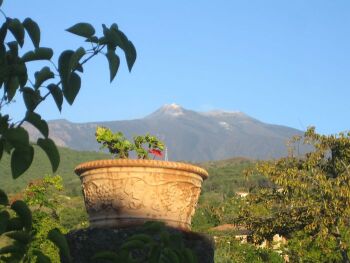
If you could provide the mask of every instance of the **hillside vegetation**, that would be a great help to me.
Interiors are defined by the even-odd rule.
[[[228,160],[214,161],[196,164],[206,169],[209,173],[209,178],[204,182],[198,206],[194,217],[192,221],[192,230],[207,233],[210,235],[215,236],[216,240],[215,262],[230,262],[234,259],[237,262],[275,262],[281,262],[281,258],[276,254],[268,250],[260,249],[256,249],[253,245],[245,244],[240,244],[235,238],[231,230],[217,232],[210,230],[215,226],[232,221],[231,216],[237,214],[238,205],[232,204],[231,199],[235,196],[237,191],[247,191],[253,187],[267,184],[267,181],[261,177],[255,176],[245,177],[245,170],[253,166],[255,162],[245,158],[233,158]],[[58,217],[57,223],[65,232],[75,229],[88,226],[87,217],[81,192],[80,179],[72,172],[79,163],[91,160],[111,158],[110,156],[103,153],[93,152],[84,152],[72,150],[65,148],[59,148],[61,159],[60,166],[56,174],[63,177],[64,191],[60,191],[59,195],[55,196],[56,210]],[[12,198],[15,198],[26,189],[28,183],[36,179],[42,179],[45,175],[50,174],[51,166],[44,152],[39,149],[35,149],[36,153],[33,164],[29,170],[22,176],[15,180],[12,179],[9,168],[10,166],[8,156],[4,156],[0,163],[1,175],[1,187],[11,194]],[[231,209],[227,214],[227,218],[222,216],[222,206],[229,201],[231,206],[224,206]],[[57,253],[50,252],[53,259],[57,260]]]
[[[8,155],[4,154],[0,162],[0,188],[3,189],[9,193],[20,192],[25,188],[30,181],[41,178],[45,175],[52,174],[52,171],[50,163],[44,151],[40,148],[35,146],[35,154],[33,162],[29,169],[20,177],[15,180],[12,179],[10,167],[10,159]],[[83,151],[76,151],[66,148],[59,147],[61,161],[58,169],[55,175],[60,175],[63,179],[63,183],[68,195],[76,196],[81,194],[79,177],[74,174],[74,168],[80,163],[92,160],[103,159],[108,159],[111,157],[103,153]]]

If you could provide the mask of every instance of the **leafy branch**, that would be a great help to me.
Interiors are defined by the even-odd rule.
[[[39,25],[30,18],[26,18],[22,22],[18,19],[9,17],[0,9],[5,19],[0,28],[0,90],[4,90],[0,104],[0,161],[4,152],[11,155],[11,169],[13,178],[17,178],[29,168],[32,162],[34,154],[34,149],[30,142],[28,132],[21,126],[26,122],[30,123],[42,134],[43,138],[39,138],[36,143],[44,150],[50,160],[53,172],[57,170],[60,160],[59,154],[56,145],[49,137],[49,129],[47,123],[36,111],[38,106],[49,97],[53,98],[59,111],[61,111],[64,99],[69,105],[73,104],[81,88],[81,74],[83,73],[85,64],[101,53],[107,58],[110,74],[110,83],[114,79],[119,69],[120,59],[116,52],[119,47],[124,53],[129,71],[131,71],[136,59],[136,51],[134,45],[118,27],[115,23],[108,27],[102,24],[103,35],[99,37],[95,35],[95,29],[90,23],[77,23],[66,30],[71,33],[81,37],[93,47],[87,52],[82,46],[75,50],[67,49],[59,55],[57,66],[51,61],[54,53],[51,48],[41,46],[41,33]],[[24,116],[19,122],[13,123],[11,117],[1,113],[4,106],[13,103],[18,92],[20,92],[26,108]],[[28,62],[41,61],[51,63],[34,72],[34,80],[30,81],[28,74]],[[19,54],[23,47],[26,34],[30,38],[34,48],[21,55]],[[15,41],[6,42],[7,37],[10,33]],[[58,77],[57,83],[52,81]],[[54,66],[54,71],[49,67]]]

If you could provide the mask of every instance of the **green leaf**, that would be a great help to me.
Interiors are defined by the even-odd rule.
[[[39,250],[35,249],[33,252],[33,253],[37,258],[36,257],[36,262],[34,263],[51,263],[51,261],[49,257],[44,254]]]
[[[25,230],[30,231],[32,228],[32,214],[28,206],[24,201],[20,200],[17,200],[11,204],[11,209],[14,210],[20,219],[24,226]]]
[[[121,245],[120,249],[124,249],[128,250],[135,249],[142,249],[145,245],[145,243],[143,241],[139,240],[129,240],[127,241]]]
[[[17,128],[12,128],[8,129],[4,135],[5,137],[9,142],[12,145],[16,148],[25,147],[29,146],[29,137],[28,133],[24,128],[20,127],[15,127]]]
[[[9,203],[9,201],[6,193],[1,189],[0,190],[0,205],[8,205]]]
[[[81,80],[78,74],[74,72],[71,74],[67,84],[64,86],[63,87],[63,94],[65,98],[70,105],[72,105],[76,97],[79,92],[81,85]]]
[[[77,49],[72,56],[71,56],[69,65],[70,69],[71,70],[75,70],[79,64],[79,60],[86,54],[85,49],[82,47],[81,47]]]
[[[9,126],[9,115],[7,114],[3,116],[2,116],[0,112],[0,134],[2,134],[6,132],[8,130]]]
[[[16,217],[10,219],[8,224],[7,231],[20,230],[22,230],[24,226],[20,218]]]
[[[51,93],[57,106],[60,112],[62,110],[63,98],[63,94],[62,90],[58,86],[54,84],[51,84],[48,86],[47,87]]]
[[[47,124],[45,120],[43,120],[39,114],[33,112],[27,111],[26,115],[25,120],[26,121],[30,123],[40,131],[45,138],[47,138],[49,133],[49,129]]]
[[[128,41],[127,49],[124,51],[126,56],[127,63],[129,71],[131,72],[132,69],[137,57],[137,53],[135,48],[132,42],[130,41]]]
[[[7,33],[8,26],[6,22],[4,22],[1,27],[0,30],[0,43],[3,43],[6,37]]]
[[[4,210],[0,212],[0,236],[5,232],[6,232],[8,224],[10,217],[10,213],[9,215],[8,211]]]
[[[8,101],[11,101],[15,95],[17,90],[19,86],[19,80],[17,76],[11,76],[9,80],[6,82],[5,83],[5,91],[7,95]]]
[[[48,239],[54,243],[59,249],[60,253],[70,262],[72,261],[71,258],[69,247],[67,241],[65,237],[60,231],[60,230],[56,228],[51,230],[50,230],[48,234]]]
[[[113,24],[109,30],[103,23],[103,32],[108,44],[109,44],[109,48],[112,48],[114,51],[116,46],[122,46],[122,44],[123,44],[119,34],[119,30],[117,28],[116,24]]]
[[[16,19],[11,19],[10,18],[8,27],[10,31],[13,35],[21,47],[23,47],[24,41],[24,34],[25,34],[23,25],[21,23],[18,19],[14,18]]]
[[[26,231],[22,231],[24,230],[20,231],[16,231],[6,232],[8,233],[4,234],[12,239],[24,244],[28,244],[31,239],[31,238],[30,234]]]
[[[17,243],[6,246],[0,248],[0,254],[13,254],[13,256],[17,256],[14,258],[17,260],[9,261],[10,262],[20,262],[20,260],[23,256],[25,252],[25,249],[23,245],[17,242]]]
[[[109,251],[103,251],[96,253],[92,258],[93,261],[100,260],[105,260],[115,262],[121,262],[120,259],[120,257],[116,253]]]
[[[154,242],[153,238],[149,235],[145,234],[135,234],[131,236],[128,240],[139,240],[144,242],[145,243],[150,243]]]
[[[37,89],[42,85],[42,83],[49,79],[54,78],[54,74],[50,69],[49,67],[45,66],[39,71],[35,73],[35,79],[36,79],[35,83],[34,88]]]
[[[23,88],[27,82],[28,79],[27,68],[24,62],[22,63],[18,63],[20,64],[15,65],[14,69],[17,75],[19,82],[20,87]]]
[[[18,57],[18,42],[16,41],[10,41],[12,42],[8,42],[7,45],[9,48],[11,52],[11,53],[14,57]]]
[[[118,56],[112,51],[108,51],[106,55],[107,59],[108,59],[110,74],[110,82],[112,82],[116,75],[120,64],[120,60]]]
[[[95,29],[94,28],[91,24],[87,23],[78,23],[73,26],[65,30],[71,33],[76,34],[76,35],[88,38],[92,37],[95,33]]]
[[[98,39],[98,41],[99,45],[103,45],[108,43],[108,41],[106,37],[102,37]]]
[[[22,23],[25,29],[29,35],[32,41],[34,46],[37,48],[39,48],[40,42],[40,29],[37,23],[30,18],[26,18]]]
[[[71,58],[75,52],[71,50],[66,50],[61,53],[61,54],[58,61],[58,71],[59,71],[63,86],[66,86],[71,72],[70,65],[69,67]]]
[[[34,51],[30,51],[24,54],[21,58],[21,59],[23,62],[27,62],[39,60],[49,60],[51,59],[53,55],[53,51],[51,48],[39,47],[40,48],[36,48]]]
[[[40,101],[41,99],[40,92],[27,87],[21,89],[23,95],[23,99],[25,103],[25,105],[28,111],[33,111]]]
[[[185,248],[183,251],[183,253],[185,258],[185,262],[192,263],[196,263],[197,261],[195,256],[193,252],[193,251],[188,248]]]
[[[164,248],[163,254],[165,255],[168,262],[173,263],[180,263],[180,260],[177,254],[171,249],[166,247],[167,248]]]
[[[88,42],[97,43],[95,44],[99,43],[98,38],[95,36],[88,38],[84,41],[86,42]]]
[[[30,145],[26,147],[17,148],[16,147],[11,156],[11,166],[12,176],[15,180],[17,178],[25,172],[30,166],[33,160],[34,154],[34,148]]]
[[[44,139],[40,138],[37,141],[38,146],[39,146],[44,150],[48,157],[50,161],[52,168],[53,172],[56,172],[60,162],[60,158],[59,153],[55,144],[51,139],[47,138]]]

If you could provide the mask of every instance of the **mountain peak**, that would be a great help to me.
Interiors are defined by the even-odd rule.
[[[175,103],[171,103],[173,104],[166,104],[164,105],[160,108],[150,115],[147,117],[159,117],[164,116],[169,117],[176,117],[184,115],[186,110],[182,107],[179,105]]]

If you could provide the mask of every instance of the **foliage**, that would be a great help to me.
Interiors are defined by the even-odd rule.
[[[101,252],[95,255],[93,259],[102,259],[107,260],[110,262],[121,262],[125,263],[140,262],[158,263],[163,262],[193,263],[197,262],[196,256],[190,249],[186,248],[181,234],[171,233],[165,227],[164,223],[158,222],[146,222],[143,226],[143,234],[136,234],[132,236],[122,245],[117,253],[108,251]]]
[[[31,262],[35,258],[37,262],[50,262],[48,256],[43,253],[41,247],[35,247],[38,235],[40,238],[40,230],[38,234],[37,225],[33,219],[32,213],[27,204],[21,200],[16,200],[10,203],[8,197],[4,192],[0,191],[1,200],[0,205],[0,229],[1,239],[5,239],[5,245],[1,246],[0,251],[0,259],[3,262]],[[62,256],[70,260],[69,249],[68,251],[66,241],[60,230],[52,227],[47,231],[48,239],[58,247]]]
[[[7,190],[8,193],[15,193],[20,192],[27,187],[29,183],[37,179],[41,179],[45,175],[51,174],[51,170],[50,163],[42,149],[34,145],[35,155],[31,167],[14,182],[11,175],[10,164],[10,156],[5,155],[0,163],[1,179],[1,187]],[[61,158],[61,163],[55,174],[61,176],[63,180],[64,189],[60,194],[65,194],[71,197],[77,196],[82,198],[81,191],[81,185],[79,177],[74,174],[74,168],[79,164],[91,160],[105,159],[109,157],[107,154],[95,152],[80,151],[76,151],[66,148],[58,147]]]
[[[161,156],[161,153],[164,149],[164,143],[154,136],[147,134],[144,136],[133,136],[133,143],[125,138],[122,132],[118,132],[114,133],[109,129],[104,127],[97,127],[95,135],[98,143],[102,144],[102,148],[107,148],[111,154],[115,156],[115,158],[125,159],[129,158],[130,152],[135,151],[138,159],[149,159],[149,152],[155,156]],[[146,146],[143,145],[146,144]]]
[[[47,155],[53,171],[57,171],[60,161],[60,156],[55,144],[49,137],[49,130],[47,124],[36,111],[37,107],[50,96],[54,99],[57,108],[61,111],[64,98],[71,106],[79,92],[81,85],[81,78],[78,72],[82,73],[84,64],[96,55],[105,53],[110,68],[110,82],[114,79],[119,67],[120,60],[116,52],[117,47],[124,51],[129,70],[131,70],[136,59],[136,51],[132,43],[114,23],[109,29],[103,24],[103,37],[95,37],[95,29],[89,23],[79,23],[67,29],[67,31],[84,38],[86,42],[90,42],[92,48],[86,51],[82,46],[75,50],[65,50],[59,56],[57,67],[51,60],[54,53],[52,49],[40,45],[41,35],[39,25],[30,18],[26,18],[21,23],[20,19],[7,17],[1,8],[0,13],[4,16],[5,20],[0,28],[0,89],[3,93],[0,99],[0,161],[4,152],[11,155],[11,172],[14,179],[18,178],[31,166],[34,156],[34,147],[29,141],[28,132],[21,126],[25,121],[30,123],[39,130],[43,137],[38,139],[36,143]],[[33,215],[25,201],[17,200],[9,204],[7,196],[1,189],[0,194],[1,198],[0,209],[0,234],[10,239],[10,244],[1,247],[0,251],[1,259],[6,262],[30,262],[32,257],[36,256],[36,262],[50,262],[50,258],[42,253],[42,247],[35,249],[35,242],[43,238],[42,232],[48,235],[44,241],[50,240],[58,247],[64,257],[70,261],[69,250],[65,239],[58,228],[47,231],[47,226],[52,225],[46,212],[41,208],[51,209],[51,213],[55,211],[54,206],[47,197],[47,186],[56,186],[60,183],[54,179],[46,179],[39,184],[32,184],[26,192],[27,203],[40,207]],[[23,119],[15,123],[8,114],[4,115],[3,110],[12,104],[18,96],[22,97],[26,110]],[[35,73],[33,82],[28,75],[29,64],[33,61],[42,61],[49,62]],[[26,52],[23,49],[27,33],[33,44],[33,49]],[[8,37],[11,33],[13,40],[8,43]],[[4,2],[0,0],[0,8]],[[33,218],[35,223],[33,228]]]
[[[214,259],[215,263],[229,263],[233,262],[238,263],[253,262],[259,263],[257,262],[281,263],[284,262],[283,258],[278,254],[270,250],[261,248],[257,248],[251,244],[247,244],[243,243],[236,239],[233,234],[229,233],[217,233],[214,237],[215,239],[216,251]]]
[[[0,97],[0,160],[3,152],[11,155],[11,169],[13,178],[19,177],[30,167],[34,154],[34,149],[29,140],[28,132],[21,126],[25,121],[30,123],[39,130],[43,137],[37,140],[37,145],[45,151],[51,163],[53,171],[57,170],[60,160],[58,151],[54,143],[49,137],[49,130],[47,124],[36,111],[37,107],[50,96],[54,99],[58,110],[62,110],[63,98],[72,106],[81,86],[81,78],[78,72],[83,73],[83,65],[98,54],[105,54],[109,64],[110,74],[110,82],[114,79],[119,67],[120,60],[115,50],[119,48],[124,51],[129,70],[131,70],[136,59],[136,51],[132,43],[118,27],[115,23],[108,27],[103,24],[103,36],[97,37],[93,26],[87,23],[78,23],[66,30],[71,33],[80,36],[92,46],[88,50],[81,46],[75,50],[65,50],[60,55],[56,66],[52,60],[54,52],[51,48],[41,46],[41,34],[39,25],[30,18],[26,18],[22,22],[18,19],[5,16],[4,11],[0,9],[1,13],[6,17],[0,28],[0,89],[3,93]],[[22,96],[26,109],[23,119],[15,124],[9,115],[2,114],[4,109],[12,104],[18,96]],[[28,77],[28,70],[32,61],[41,61],[46,65],[34,73],[33,81]],[[27,51],[23,49],[27,33],[33,44],[33,50]],[[9,38],[14,41],[7,42]]]
[[[264,177],[258,174],[250,176],[246,176],[246,171],[255,165],[255,161],[249,159],[241,158],[234,158],[232,159],[225,160],[200,163],[199,165],[207,170],[210,175],[203,185],[202,187],[201,198],[206,199],[206,195],[210,193],[210,199],[214,199],[215,195],[219,203],[231,197],[236,196],[236,193],[241,191],[245,192],[249,192],[250,189],[257,187],[269,186],[270,184],[268,180]]]
[[[253,231],[253,239],[258,243],[264,239],[271,240],[273,235],[279,234],[292,240],[286,252],[289,256],[297,255],[301,262],[317,249],[320,255],[326,251],[332,255],[334,261],[349,262],[348,253],[349,240],[348,236],[349,228],[350,202],[350,133],[326,136],[317,134],[314,128],[309,128],[303,138],[294,138],[295,143],[303,142],[312,146],[314,150],[308,153],[303,157],[294,156],[292,151],[290,156],[271,162],[264,162],[258,165],[256,171],[265,176],[274,183],[277,187],[259,189],[248,197],[246,206],[242,209],[240,221]],[[258,206],[264,208],[265,213],[252,212],[251,208]],[[301,242],[303,246],[297,245],[297,242]]]

